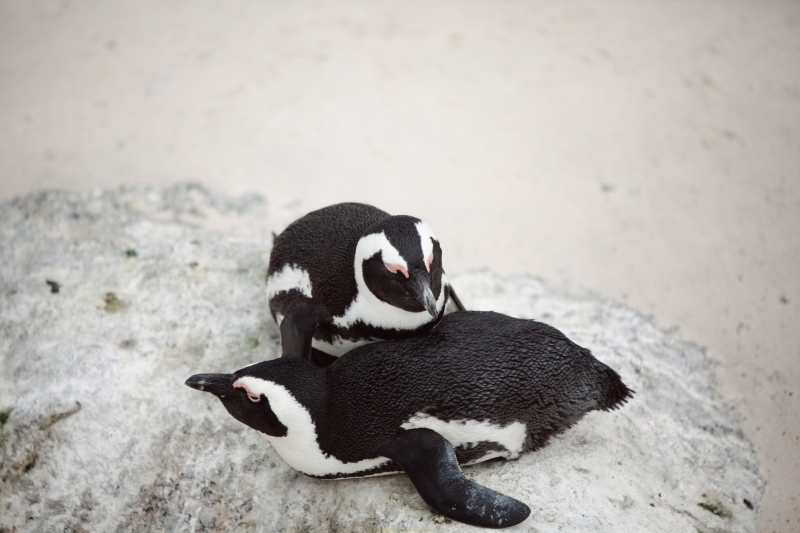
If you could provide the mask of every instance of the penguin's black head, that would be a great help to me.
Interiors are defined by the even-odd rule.
[[[302,359],[281,358],[254,364],[243,368],[231,374],[198,374],[189,378],[185,383],[189,387],[215,395],[222,403],[231,416],[248,426],[273,437],[282,437],[287,435],[287,425],[292,423],[297,411],[298,406],[305,410],[318,410],[317,406],[325,397],[324,375],[325,371]]]
[[[258,394],[242,384],[237,374],[199,374],[191,377],[185,382],[186,385],[201,391],[211,393],[218,397],[231,416],[250,427],[271,436],[279,437],[287,435],[287,427],[282,424],[272,410],[268,399],[262,394]]]
[[[356,280],[360,287],[363,283],[371,294],[379,300],[409,312],[427,312],[436,317],[443,304],[439,302],[442,289],[442,250],[430,227],[422,221],[410,216],[401,215],[387,218],[368,229],[358,242],[355,260]]]

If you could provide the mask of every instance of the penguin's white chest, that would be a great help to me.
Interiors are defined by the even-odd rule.
[[[366,292],[361,291],[341,316],[336,316],[332,319],[334,325],[345,330],[352,328],[355,324],[360,323],[379,329],[403,331],[414,331],[435,320],[427,311],[417,312],[409,312],[381,301],[365,288]],[[312,339],[312,347],[334,356],[338,357],[359,346],[373,342],[384,340],[379,338],[346,338],[338,335],[333,337],[332,342],[328,342],[316,339]],[[444,305],[444,290],[442,290],[437,304],[437,315]]]
[[[334,316],[333,321],[334,325],[347,329],[359,322],[380,329],[408,330],[413,331],[431,322],[434,318],[427,311],[415,312],[410,312],[382,301],[373,294],[365,285],[359,284],[359,290],[356,297],[349,305],[341,316]],[[442,311],[445,301],[445,292],[444,287],[440,292],[436,305],[437,314]]]

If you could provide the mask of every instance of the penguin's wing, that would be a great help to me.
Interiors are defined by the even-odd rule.
[[[282,357],[296,357],[311,360],[312,347],[311,346],[314,332],[320,321],[320,315],[312,308],[303,306],[299,306],[292,309],[283,319],[280,325],[282,352]]]
[[[458,311],[465,311],[466,309],[461,301],[456,294],[452,286],[448,284],[449,292],[449,296],[455,305]]]
[[[375,454],[392,459],[404,470],[423,499],[433,510],[453,520],[480,527],[501,528],[513,526],[522,522],[530,515],[530,508],[522,502],[482,486],[464,476],[458,464],[452,445],[438,433],[425,427],[403,431],[396,439],[383,444],[375,450]]]

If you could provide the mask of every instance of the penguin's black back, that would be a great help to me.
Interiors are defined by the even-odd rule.
[[[334,315],[341,315],[357,293],[353,262],[358,241],[365,231],[390,215],[379,209],[369,205],[357,203],[342,203],[323,208],[309,213],[291,224],[275,239],[269,262],[268,277],[288,264],[298,266],[308,272],[312,286],[314,300],[326,303],[327,311]]]
[[[575,344],[553,327],[531,320],[517,319],[491,312],[461,312],[448,315],[426,336],[366,345],[350,351],[328,368],[328,386],[327,429],[319,434],[320,445],[343,461],[359,461],[374,447],[395,436],[411,414],[424,413],[443,421],[462,420],[486,421],[504,427],[516,421],[526,423],[527,431],[523,452],[532,451],[545,445],[550,437],[566,430],[591,410],[616,408],[632,395],[617,373],[593,357],[590,351]]]

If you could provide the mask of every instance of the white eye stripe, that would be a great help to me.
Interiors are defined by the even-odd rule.
[[[363,261],[372,257],[377,253],[381,253],[381,259],[386,263],[400,266],[407,269],[407,263],[396,248],[389,242],[384,232],[375,234],[371,234],[361,238],[357,246],[354,266],[355,266],[357,277],[363,266]]]
[[[420,220],[415,226],[420,237],[421,244],[423,255],[423,257],[427,257],[433,253],[433,247],[434,249],[433,241],[437,240],[431,228],[424,222]]]

